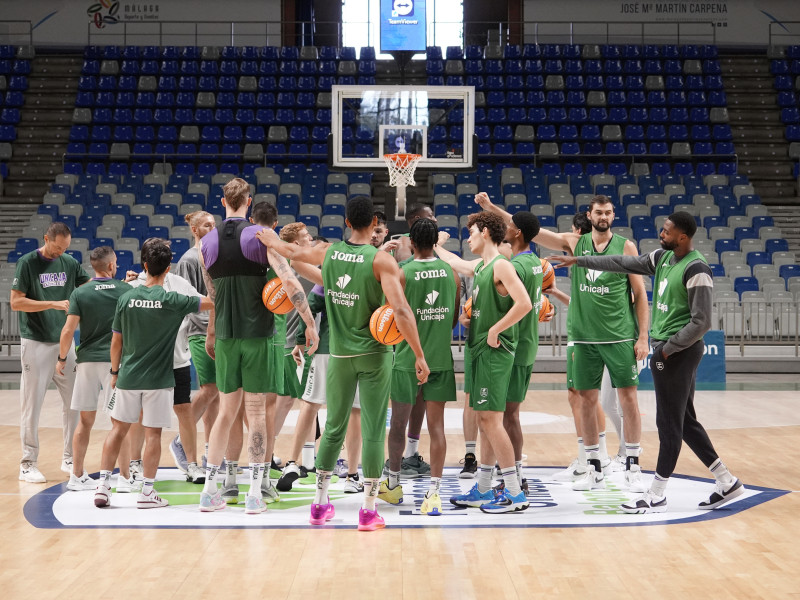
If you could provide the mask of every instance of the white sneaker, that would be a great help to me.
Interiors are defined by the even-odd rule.
[[[196,484],[205,484],[206,472],[200,468],[197,464],[193,463],[189,463],[188,467],[188,471],[186,475],[186,481]]]
[[[624,503],[619,507],[627,513],[632,514],[661,513],[667,511],[667,506],[666,497],[658,497],[648,490],[641,496],[629,502]]]
[[[595,489],[605,489],[606,487],[604,476],[601,470],[600,473],[592,468],[586,470],[580,477],[573,481],[572,488],[575,491],[589,491]]]
[[[604,475],[610,475],[613,471],[613,460],[607,456],[603,459],[601,459],[601,468]]]
[[[125,478],[120,472],[117,476],[117,482],[114,490],[118,493],[130,493],[139,492],[141,489],[141,487],[136,488],[136,480],[132,477],[129,479]]]
[[[281,499],[280,498],[278,491],[267,476],[262,479],[261,492],[262,498],[266,504],[277,502]]]
[[[108,488],[107,479],[105,483],[101,483],[97,486],[94,497],[94,505],[98,508],[106,507],[110,505],[111,491],[109,486]]]
[[[36,464],[32,463],[23,463],[20,465],[19,480],[31,483],[46,483],[46,478],[39,470]]]
[[[92,490],[96,489],[97,481],[91,478],[85,470],[83,474],[80,478],[71,473],[69,481],[67,484],[67,489],[71,491],[79,491]]]
[[[580,464],[577,458],[572,461],[572,462],[567,468],[554,474],[552,479],[558,481],[573,481],[583,475],[586,471],[586,466]]]
[[[699,502],[698,508],[705,510],[712,510],[742,495],[746,490],[739,479],[735,479],[732,483],[725,485],[718,481],[716,483],[715,490],[711,495],[708,501]]]
[[[73,462],[71,458],[63,458],[60,468],[61,471],[67,474],[72,474],[72,470]]]
[[[626,470],[627,459],[626,455],[618,454],[612,459],[611,468],[612,472],[621,472]]]
[[[158,496],[153,489],[149,494],[139,493],[137,500],[137,508],[141,509],[158,508],[165,507],[169,505],[168,501]]]
[[[132,477],[143,476],[143,467],[142,460],[141,459],[137,460],[130,460],[130,473]]]
[[[347,478],[344,484],[344,493],[350,494],[355,493],[359,493],[364,491],[364,487],[363,483],[359,480],[348,477]]]
[[[625,471],[625,480],[624,487],[629,491],[635,493],[643,493],[647,491],[648,486],[643,479],[640,465],[636,464],[632,464],[630,469]]]

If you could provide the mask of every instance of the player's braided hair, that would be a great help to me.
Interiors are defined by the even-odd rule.
[[[416,248],[422,250],[432,249],[436,243],[438,238],[438,228],[436,224],[433,220],[426,218],[420,218],[413,223],[410,232],[410,238]]]

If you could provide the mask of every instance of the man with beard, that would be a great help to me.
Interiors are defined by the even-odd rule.
[[[628,256],[594,256],[552,257],[551,263],[620,272],[655,276],[656,287],[653,300],[653,314],[650,332],[654,348],[651,362],[656,398],[656,420],[660,444],[656,473],[649,489],[641,497],[621,505],[625,512],[636,514],[667,511],[665,491],[668,481],[675,468],[683,440],[710,470],[716,481],[716,488],[707,501],[700,502],[698,508],[708,510],[714,509],[743,494],[745,490],[741,482],[730,473],[715,451],[706,431],[696,418],[693,403],[696,372],[704,352],[703,334],[710,329],[713,285],[712,273],[702,255],[692,247],[692,239],[697,227],[693,216],[684,212],[675,212],[667,218],[660,234],[662,248],[640,257]]]
[[[625,484],[631,492],[645,492],[638,461],[640,452],[641,422],[637,399],[638,371],[636,362],[648,355],[648,303],[643,280],[640,275],[612,273],[580,266],[573,269],[570,305],[567,318],[567,331],[572,355],[571,366],[568,370],[568,387],[574,387],[580,395],[580,410],[583,439],[588,469],[573,481],[573,490],[584,491],[606,487],[599,455],[600,445],[596,413],[604,366],[608,368],[612,383],[617,390],[624,415],[626,444],[626,461]],[[587,215],[592,225],[592,232],[582,235],[569,232],[558,234],[542,229],[533,241],[550,248],[562,250],[573,256],[600,256],[621,255],[638,256],[635,243],[611,232],[614,215],[614,206],[607,196],[597,195],[590,201]]]

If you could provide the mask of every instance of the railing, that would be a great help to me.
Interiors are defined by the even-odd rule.
[[[1,20],[0,25],[0,44],[6,44],[20,46],[32,46],[32,25],[31,21],[17,20]]]
[[[792,21],[790,22],[771,22],[769,25],[769,47],[795,45],[800,45],[800,21]]]
[[[636,22],[514,21],[465,21],[461,22],[433,21],[428,45],[447,45],[436,41],[436,26],[463,26],[463,42],[467,45],[562,43],[587,44],[632,43],[716,44],[716,24],[711,22]],[[312,41],[317,45],[342,46],[344,24],[338,22],[312,21],[173,22],[169,21],[139,22],[124,21],[99,29],[93,24],[87,23],[87,37],[89,45],[127,45],[262,46],[266,45],[281,46],[289,40]],[[347,27],[364,27],[367,44],[378,47],[378,40],[373,39],[372,24],[367,22],[358,23],[348,22]]]

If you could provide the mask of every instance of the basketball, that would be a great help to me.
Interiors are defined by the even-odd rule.
[[[465,314],[467,318],[471,318],[472,310],[472,298],[470,297],[465,303],[463,307],[463,313]]]
[[[551,310],[554,307],[546,296],[542,296],[542,304],[541,308],[539,312],[539,316],[538,318],[539,322],[544,322],[546,316]],[[552,272],[552,266],[551,269]]]
[[[374,311],[370,319],[369,326],[371,335],[379,342],[386,345],[396,345],[405,339],[399,331],[396,324],[393,310],[388,304],[380,307]]]
[[[543,271],[543,276],[542,291],[547,291],[553,286],[555,278],[554,268],[552,266],[546,259],[541,259],[541,263]]]
[[[280,278],[276,277],[267,282],[264,287],[262,293],[262,301],[267,309],[276,314],[286,314],[291,311],[294,307],[287,293],[284,289]]]

